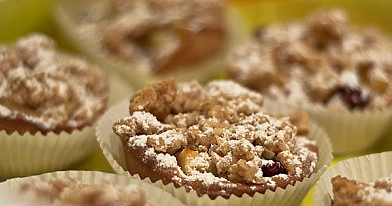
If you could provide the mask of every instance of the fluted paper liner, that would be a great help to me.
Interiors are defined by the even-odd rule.
[[[99,64],[110,72],[116,72],[127,78],[137,90],[160,79],[168,77],[173,77],[178,80],[186,80],[197,79],[200,81],[206,81],[221,74],[224,70],[224,65],[225,59],[229,52],[242,43],[249,35],[243,27],[245,25],[241,22],[239,12],[228,2],[225,18],[227,26],[227,36],[222,49],[215,54],[197,63],[186,65],[164,74],[158,75],[151,72],[149,68],[136,63],[129,62],[118,58],[103,51],[99,44],[92,39],[88,34],[84,34],[79,30],[79,26],[76,18],[80,17],[80,1],[75,0],[67,1],[63,0],[58,3],[55,9],[54,18],[63,34],[65,40],[73,44],[84,54],[95,62]]]
[[[314,197],[314,205],[326,206],[330,206],[333,198],[331,179],[336,176],[339,175],[346,177],[350,179],[361,181],[367,183],[371,183],[380,178],[390,176],[392,173],[392,151],[377,153],[368,155],[351,158],[338,162],[338,164],[328,170],[321,176],[319,181],[315,188]]]
[[[132,184],[137,185],[141,187],[145,193],[148,201],[154,203],[161,205],[181,206],[183,205],[179,200],[175,198],[170,194],[159,188],[152,185],[136,179],[121,175],[109,173],[100,172],[96,171],[58,171],[56,172],[46,173],[44,174],[33,176],[21,178],[14,178],[0,184],[0,205],[3,205],[3,203],[7,203],[15,205],[15,197],[23,200],[23,196],[20,196],[17,192],[20,186],[24,182],[29,181],[33,178],[40,180],[49,180],[53,178],[74,178],[79,180],[83,183],[88,184],[97,184],[107,182],[118,185],[125,185]]]
[[[15,177],[25,176],[39,174],[52,171],[65,169],[75,163],[83,159],[99,147],[98,146],[94,132],[95,131],[93,126],[89,126],[81,130],[76,130],[71,133],[64,132],[57,134],[51,132],[46,135],[39,133],[33,135],[29,133],[22,135],[16,132],[9,135],[4,131],[0,131],[0,180]]]
[[[310,130],[310,137],[316,141],[319,154],[319,158],[314,172],[309,178],[305,178],[302,182],[296,182],[294,186],[290,185],[285,189],[277,188],[275,192],[267,190],[265,194],[261,194],[257,193],[252,197],[246,194],[241,197],[238,197],[233,195],[228,199],[218,197],[212,201],[206,194],[199,198],[195,191],[187,192],[186,193],[185,188],[175,188],[173,184],[164,185],[160,180],[151,184],[153,184],[164,189],[178,198],[187,205],[215,205],[219,206],[230,205],[299,205],[310,189],[331,163],[332,157],[332,149],[328,138],[325,132],[316,125],[312,124]],[[105,156],[116,173],[131,176],[127,170],[125,158],[122,143],[119,137],[113,133],[112,128],[114,122],[124,117],[129,116],[129,112],[128,108],[129,104],[129,100],[124,100],[109,109],[98,123],[97,126],[97,138]],[[274,111],[281,107],[277,106],[271,110]],[[147,177],[144,181],[151,183],[151,182]],[[141,179],[138,175],[132,176]]]
[[[392,109],[369,110],[359,111],[358,110],[352,111],[344,111],[312,108],[314,109],[307,109],[311,117],[316,122],[327,132],[330,138],[334,153],[335,154],[346,154],[362,152],[370,148],[384,137],[384,136],[390,129],[392,114]]]
[[[376,109],[353,110],[333,109],[328,109],[321,106],[307,105],[309,106],[302,106],[279,102],[279,105],[284,105],[284,107],[291,108],[291,110],[300,109],[306,110],[314,122],[315,122],[326,131],[332,145],[333,153],[337,155],[345,155],[363,152],[370,148],[383,139],[391,130],[390,125],[392,122],[392,108]],[[266,100],[272,102],[272,100]]]

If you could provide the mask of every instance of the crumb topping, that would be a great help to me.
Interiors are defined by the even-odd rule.
[[[180,52],[183,47],[189,46],[189,40],[195,39],[198,32],[207,29],[222,29],[223,25],[223,9],[225,5],[225,1],[221,0],[151,0],[144,1],[136,0],[127,1],[121,0],[102,0],[90,2],[81,6],[78,18],[78,26],[82,34],[88,34],[107,52],[127,61],[136,62],[149,68],[158,70],[158,63],[167,63],[167,58],[176,53]]]
[[[108,85],[106,79],[100,72],[98,68],[79,58],[68,56],[59,52],[54,41],[48,37],[40,34],[35,34],[19,39],[14,45],[4,46],[0,46],[0,117],[12,118],[21,118],[46,130],[51,130],[60,124],[65,124],[76,127],[82,123],[94,121],[97,115],[102,113],[105,109],[108,98]]]
[[[313,140],[309,140],[306,136],[308,127],[304,128],[301,135],[297,134],[297,126],[292,124],[289,117],[279,117],[261,113],[263,100],[260,94],[247,89],[232,81],[212,81],[203,87],[194,81],[176,84],[172,79],[167,79],[137,92],[130,101],[130,116],[118,120],[113,126],[113,131],[123,139],[129,148],[142,147],[148,148],[144,154],[147,159],[153,157],[159,159],[158,166],[173,169],[178,177],[173,178],[173,182],[191,182],[196,180],[205,185],[216,184],[224,184],[235,187],[237,183],[246,184],[263,184],[276,185],[272,177],[286,179],[293,177],[301,179],[311,174],[317,164],[317,151],[310,150],[307,146],[316,144]]]
[[[59,179],[53,178],[47,181],[34,179],[28,182],[24,182],[20,187],[20,193],[24,199],[31,201],[30,204],[35,205],[68,205],[72,206],[93,205],[99,206],[112,205],[131,205],[140,206],[155,205],[155,203],[148,202],[146,195],[142,188],[134,184],[124,185],[116,185],[109,183],[109,181],[99,184],[86,184],[74,178],[69,178]]]
[[[382,177],[378,179],[371,183],[366,183],[346,178],[339,175],[340,176],[332,177],[331,182],[333,187],[333,191],[334,197],[332,205],[361,205],[392,205],[392,175],[386,177]]]
[[[358,28],[351,25],[345,11],[337,9],[335,10],[322,10],[314,13],[303,20],[267,25],[259,30],[253,39],[239,49],[228,59],[227,70],[230,77],[236,81],[260,92],[266,96],[279,100],[300,104],[316,104],[328,107],[348,109],[381,108],[391,105],[392,101],[392,85],[388,79],[392,79],[392,48],[391,39],[375,28]]]

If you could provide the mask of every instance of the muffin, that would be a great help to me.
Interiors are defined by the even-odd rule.
[[[172,197],[169,193],[165,192],[161,189],[137,180],[114,174],[89,171],[66,171],[49,173],[40,175],[22,178],[14,178],[0,184],[0,204],[25,205],[68,205],[72,206],[83,205],[117,205],[154,206],[159,204],[183,205],[180,201]]]
[[[229,3],[225,0],[195,1],[176,0],[144,1],[139,0],[123,1],[114,0],[108,1],[60,1],[55,14],[59,27],[66,34],[65,38],[74,43],[83,53],[101,63],[112,72],[119,72],[130,80],[136,88],[140,88],[163,77],[175,77],[179,79],[199,78],[203,80],[213,77],[221,72],[223,63],[222,58],[231,46],[239,39],[239,35],[233,38],[233,31],[242,32],[239,28],[231,29],[229,24],[236,23],[233,19],[234,13],[229,11]]]
[[[391,175],[387,177],[383,177],[375,180],[375,182],[370,183],[366,183],[354,180],[349,179],[345,177],[338,175],[332,178],[331,181],[333,189],[334,198],[331,205],[370,205],[392,205],[392,172]]]
[[[392,185],[391,177],[392,173],[392,168],[390,162],[392,156],[392,152],[381,152],[347,159],[338,162],[337,165],[328,170],[321,176],[314,193],[314,205],[352,205],[343,203],[355,202],[355,205],[392,205],[391,199],[392,195],[391,191]]]
[[[312,118],[324,128],[332,139],[331,140],[335,154],[339,154],[362,151],[373,145],[385,132],[392,116],[392,112],[390,108],[392,101],[392,85],[389,80],[392,76],[392,46],[390,38],[375,28],[359,28],[351,24],[344,10],[340,9],[331,9],[329,10],[318,10],[302,20],[266,25],[257,31],[252,39],[247,43],[233,52],[227,60],[227,73],[229,78],[263,94],[266,98],[287,103],[307,110]]]
[[[163,187],[174,194],[186,204],[194,205],[215,203],[213,204],[227,204],[234,201],[243,204],[251,204],[252,199],[270,201],[283,193],[299,203],[315,181],[318,175],[329,163],[331,156],[328,152],[328,142],[321,130],[316,131],[310,129],[306,113],[298,113],[289,117],[280,114],[268,115],[262,111],[263,97],[231,81],[212,81],[203,87],[196,81],[177,83],[172,79],[166,79],[138,91],[127,105],[129,109],[118,111],[124,118],[118,119],[117,108],[109,110],[97,127],[97,136],[104,153],[116,172],[130,174]],[[112,121],[115,117],[112,133],[119,143],[115,143],[108,148],[108,140],[102,139],[109,134],[102,127]],[[312,135],[321,135],[327,149],[320,149],[319,140]],[[295,127],[292,122],[297,122]]]
[[[39,173],[45,171],[61,169],[81,159],[97,147],[94,137],[94,125],[106,109],[109,97],[109,88],[107,80],[100,68],[80,58],[63,53],[58,49],[55,42],[49,37],[42,34],[32,34],[17,40],[14,44],[0,46],[0,137],[2,154],[0,160],[1,178]]]

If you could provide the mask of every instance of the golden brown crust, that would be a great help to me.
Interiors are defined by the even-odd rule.
[[[170,114],[171,108],[164,105],[169,105],[174,99],[176,94],[175,93],[176,87],[172,79],[165,79],[158,83],[144,89],[143,92],[139,92],[138,95],[131,96],[129,110],[131,114],[133,111],[137,111],[144,110],[151,113],[156,115],[159,120],[163,120],[166,116]]]
[[[274,190],[278,187],[284,188],[311,175],[317,161],[317,148],[314,142],[306,138],[308,127],[307,118],[300,119],[304,114],[295,117],[301,124],[302,135],[296,135],[297,127],[291,124],[288,117],[273,117],[260,112],[263,99],[261,95],[244,88],[231,81],[213,81],[203,87],[196,82],[175,83],[173,79],[166,79],[139,91],[131,98],[130,107],[130,116],[118,120],[113,126],[113,131],[122,139],[128,170],[132,175],[138,174],[142,178],[150,178],[153,182],[162,180],[164,184],[172,183],[177,187],[185,187],[186,191],[195,190],[199,196],[207,194],[213,199],[219,196],[227,198],[233,195],[241,196],[245,194],[263,193],[267,190]]]
[[[191,33],[182,38],[180,46],[169,56],[165,58],[157,59],[153,67],[153,71],[158,74],[166,72],[182,66],[191,65],[199,62],[215,54],[221,49],[226,37],[225,31],[223,27],[221,28],[206,28],[201,30],[196,33]]]

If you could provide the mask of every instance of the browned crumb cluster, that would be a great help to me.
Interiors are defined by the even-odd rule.
[[[18,127],[24,128],[21,125],[36,127],[31,132],[37,129],[44,133],[56,130],[73,130],[70,128],[77,128],[93,123],[99,115],[103,113],[108,101],[109,95],[108,83],[106,79],[97,67],[81,59],[60,53],[54,41],[48,37],[40,34],[35,34],[19,39],[15,44],[6,46],[0,46],[0,130],[5,130],[9,132],[18,131]]]
[[[379,31],[373,28],[357,28],[351,25],[348,18],[343,10],[324,10],[318,11],[301,21],[295,21],[277,24],[270,24],[260,29],[252,40],[238,50],[229,58],[227,71],[230,77],[239,83],[263,93],[266,97],[298,104],[314,104],[343,109],[383,108],[392,104],[392,85],[389,81],[392,77],[392,49],[391,40]]]
[[[245,193],[263,192],[267,189],[275,190],[276,187],[283,187],[309,176],[313,171],[317,162],[317,149],[314,142],[306,138],[309,127],[306,114],[298,115],[294,118],[301,127],[301,134],[297,134],[297,127],[291,123],[289,117],[275,117],[261,112],[263,100],[262,96],[243,87],[231,81],[213,81],[203,87],[196,82],[175,83],[172,79],[167,79],[141,90],[131,98],[129,108],[131,116],[118,120],[113,126],[114,132],[122,138],[126,152],[130,156],[141,155],[136,157],[140,161],[128,164],[129,171],[133,174],[137,173],[143,178],[148,177],[155,181],[159,179],[171,182],[178,186],[186,186],[188,190],[194,189],[201,195],[206,193],[213,197],[220,195],[227,197],[232,193],[240,196]],[[158,172],[158,179],[154,175],[144,176],[146,172],[141,170],[143,164],[150,171]],[[248,187],[237,192],[232,191],[234,187],[241,188]],[[164,175],[176,174],[170,177]]]
[[[355,180],[349,179],[345,177],[339,175],[332,178],[331,181],[333,188],[333,201],[332,205],[336,206],[351,205],[365,206],[388,205],[392,205],[392,176],[380,178],[376,180],[372,183],[366,183]]]
[[[155,205],[157,204],[148,202],[146,195],[142,188],[136,185],[115,185],[108,182],[97,184],[86,184],[74,178],[64,178],[62,179],[56,178],[49,180],[45,180],[32,179],[31,181],[27,181],[21,184],[20,189],[20,194],[22,197],[20,201],[29,201],[31,205],[58,205],[81,206],[91,205],[98,206],[107,206],[111,205],[126,206],[132,205],[133,206],[140,206]]]
[[[170,70],[174,67],[203,59],[213,54],[221,48],[222,42],[225,36],[224,21],[224,10],[226,2],[222,0],[150,0],[146,1],[142,0],[113,0],[109,1],[105,0],[93,1],[80,4],[80,15],[77,19],[81,33],[84,35],[88,34],[90,38],[94,39],[98,44],[111,54],[127,61],[133,62],[137,62],[155,72],[159,73],[163,71]]]

